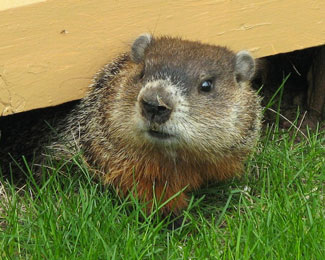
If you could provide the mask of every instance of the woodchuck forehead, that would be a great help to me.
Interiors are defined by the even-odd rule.
[[[198,42],[188,41],[177,38],[163,37],[156,39],[147,48],[144,61],[146,65],[146,74],[153,76],[153,74],[167,75],[172,78],[177,77],[183,79],[188,76],[193,77],[198,77],[202,74],[215,74],[219,75],[221,74],[226,78],[233,78],[235,59],[235,54],[231,51],[224,47],[210,45]]]

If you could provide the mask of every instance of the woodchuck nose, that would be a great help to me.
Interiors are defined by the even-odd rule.
[[[149,210],[154,197],[159,201],[164,202],[183,189],[182,193],[169,201],[161,210],[164,215],[169,213],[178,214],[187,206],[187,192],[201,187],[202,185],[231,178],[243,172],[243,163],[256,144],[261,126],[261,112],[260,99],[250,85],[250,81],[255,71],[255,61],[247,51],[241,51],[236,54],[224,47],[216,46],[164,36],[160,37],[153,37],[149,34],[142,34],[133,42],[130,52],[121,55],[104,67],[96,77],[87,94],[56,128],[58,135],[49,147],[53,152],[62,156],[66,156],[76,149],[80,149],[86,162],[106,184],[113,185],[120,193],[125,195],[132,191],[142,201],[148,203]]]

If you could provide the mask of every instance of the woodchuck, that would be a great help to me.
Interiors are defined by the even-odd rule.
[[[180,191],[185,190],[167,203],[161,210],[164,215],[169,213],[178,214],[188,205],[186,192],[200,188],[202,185],[231,178],[243,172],[243,163],[257,142],[261,125],[261,114],[260,97],[251,89],[250,82],[255,70],[255,61],[247,51],[241,51],[236,54],[226,48],[164,36],[155,38],[148,34],[142,34],[132,44],[130,52],[121,55],[104,67],[96,77],[88,93],[73,110],[56,127],[57,134],[48,147],[54,154],[61,156],[67,156],[80,148],[86,162],[105,183],[114,186],[124,195],[133,192],[142,201],[147,203],[149,210],[154,197],[157,201],[165,202]]]

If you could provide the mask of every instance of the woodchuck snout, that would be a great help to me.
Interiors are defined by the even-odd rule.
[[[48,146],[55,153],[65,157],[75,149],[80,149],[86,162],[103,180],[105,184],[114,185],[123,195],[133,191],[139,199],[147,203],[150,210],[153,198],[163,203],[182,190],[186,190],[169,201],[161,210],[163,214],[179,214],[187,205],[186,192],[200,188],[204,184],[233,177],[243,172],[243,163],[257,142],[261,125],[261,116],[260,97],[251,89],[250,81],[255,71],[255,61],[247,51],[241,51],[236,54],[224,47],[215,46],[165,36],[156,38],[148,34],[142,34],[132,44],[130,52],[121,55],[111,63],[105,66],[96,77],[88,93],[74,109],[57,127],[58,137]]]

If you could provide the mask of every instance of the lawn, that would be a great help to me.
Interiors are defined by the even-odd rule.
[[[192,195],[189,208],[185,211],[183,225],[175,230],[168,229],[169,221],[160,219],[155,212],[147,217],[143,212],[143,207],[132,197],[122,200],[118,198],[113,190],[105,188],[93,179],[77,155],[71,164],[57,163],[40,182],[35,181],[32,173],[26,173],[28,177],[26,185],[18,188],[1,179],[0,194],[0,259],[325,259],[325,188],[325,134],[320,132],[308,133],[304,137],[293,127],[289,133],[274,127],[266,127],[255,152],[247,161],[244,175],[240,178],[206,187]],[[298,134],[301,138],[300,142],[295,141]]]

